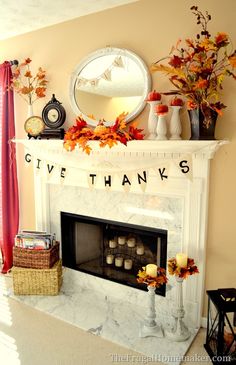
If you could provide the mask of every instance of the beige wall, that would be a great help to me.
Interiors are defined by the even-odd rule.
[[[69,95],[68,91],[70,75],[78,62],[90,52],[108,45],[126,48],[138,53],[148,65],[169,53],[171,47],[179,37],[184,38],[194,36],[197,30],[196,21],[189,9],[193,4],[209,11],[213,19],[210,28],[212,35],[219,31],[229,32],[236,48],[236,35],[235,18],[236,4],[235,0],[199,0],[194,2],[190,0],[171,1],[151,0],[141,0],[135,3],[87,16],[0,42],[0,57],[1,61],[17,58],[21,60],[29,56],[33,61],[32,65],[36,67],[41,66],[47,70],[49,83],[47,98],[35,104],[35,114],[40,114],[45,102],[49,100],[53,91],[67,110],[67,119],[66,126],[71,126],[75,118],[69,103]],[[220,287],[235,287],[236,275],[235,259],[236,255],[235,243],[236,179],[236,105],[235,101],[236,83],[232,80],[227,80],[224,84],[222,99],[228,107],[218,121],[216,135],[218,139],[228,138],[231,143],[219,150],[211,164],[209,218],[206,271],[206,289],[212,289]],[[19,174],[20,178],[21,210],[21,223],[22,227],[34,228],[34,206],[32,173],[24,167],[20,156]],[[26,105],[16,96],[16,121],[17,137],[21,138],[25,137],[23,126],[27,111]],[[159,91],[165,91],[171,88],[167,78],[158,74],[153,74],[153,86]],[[184,137],[189,138],[189,129],[185,112],[183,113]],[[148,108],[138,118],[140,125],[146,127]]]

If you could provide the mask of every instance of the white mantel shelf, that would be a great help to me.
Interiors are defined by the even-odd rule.
[[[158,155],[158,157],[170,158],[174,158],[175,155],[190,154],[194,157],[201,157],[209,159],[213,158],[215,153],[221,146],[229,143],[229,140],[181,140],[175,141],[167,140],[163,141],[149,140],[136,141],[136,140],[128,142],[127,146],[120,143],[110,149],[108,146],[102,149],[99,145],[99,141],[93,141],[89,143],[92,148],[90,156],[99,155],[111,156],[113,157],[123,155],[133,155],[131,156],[142,154]],[[82,150],[77,147],[71,152],[66,151],[63,146],[63,140],[44,140],[14,139],[13,142],[22,144],[26,148],[33,151],[48,153],[57,153],[65,155],[80,154],[87,156]]]

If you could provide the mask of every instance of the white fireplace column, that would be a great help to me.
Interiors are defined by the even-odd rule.
[[[111,149],[100,149],[97,143],[93,143],[93,152],[89,157],[79,151],[68,152],[63,149],[62,141],[56,140],[16,140],[25,145],[25,151],[31,154],[35,164],[34,176],[35,192],[36,230],[51,230],[50,216],[52,216],[50,198],[50,189],[53,184],[59,185],[62,192],[64,187],[68,194],[70,186],[85,191],[88,200],[91,192],[94,200],[103,194],[105,200],[108,193],[100,182],[97,186],[97,190],[92,193],[88,186],[86,171],[93,171],[98,169],[106,175],[114,168],[118,169],[122,172],[132,168],[137,170],[143,167],[150,169],[146,191],[142,193],[140,186],[133,184],[129,193],[125,193],[121,185],[116,182],[109,192],[109,199],[112,199],[112,193],[126,194],[127,201],[135,193],[138,201],[143,202],[151,197],[158,197],[165,205],[165,199],[181,199],[182,204],[180,241],[176,242],[176,252],[186,252],[188,256],[195,259],[200,273],[186,280],[183,285],[184,295],[184,304],[186,312],[186,320],[191,322],[194,327],[200,327],[203,300],[204,296],[205,255],[208,209],[208,197],[210,162],[216,151],[225,141],[135,141],[129,142],[127,147],[120,145]],[[55,178],[56,173],[49,179],[46,173],[40,173],[36,167],[38,158],[42,160],[45,165],[48,161],[55,164],[59,173],[61,166],[66,166],[70,172],[61,186],[61,179]],[[181,173],[174,163],[177,158],[184,158],[191,155],[192,163],[192,180],[189,179]],[[160,161],[170,165],[166,183],[158,183],[156,175],[151,168],[158,165]],[[158,221],[161,226],[155,228],[168,229],[168,225],[164,218]],[[173,235],[170,231],[171,246],[169,254],[175,251]],[[57,225],[60,225],[59,216],[59,210],[63,208],[63,204],[59,203],[56,214],[57,218]],[[76,205],[70,209],[72,213],[81,212]],[[112,219],[119,221],[119,217],[114,215]],[[167,298],[175,295],[167,293]],[[95,213],[99,215],[99,210],[94,209]],[[160,303],[165,298],[159,298]],[[88,208],[84,207],[83,214]],[[152,225],[157,224],[154,219]],[[131,219],[127,214],[126,219]],[[134,211],[138,207],[134,205]],[[59,229],[57,235],[61,235]],[[77,200],[73,197],[71,201]],[[68,208],[65,201],[64,206]],[[158,205],[153,208],[158,209]]]

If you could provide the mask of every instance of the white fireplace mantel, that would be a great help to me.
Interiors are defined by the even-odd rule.
[[[168,140],[162,141],[148,140],[136,141],[129,141],[127,146],[120,143],[110,149],[107,145],[105,148],[101,148],[98,141],[92,141],[89,143],[92,149],[90,157],[101,156],[111,157],[118,156],[126,156],[130,155],[140,157],[140,155],[148,154],[152,157],[173,158],[177,155],[190,154],[194,157],[201,157],[209,159],[213,158],[216,151],[223,145],[229,142],[226,140],[182,140],[172,141]],[[68,152],[64,149],[62,140],[44,140],[22,139],[14,139],[13,142],[23,144],[25,148],[37,153],[49,155],[48,154],[68,156],[73,156],[73,154],[82,154],[86,157],[88,156],[81,150],[77,146],[73,152]]]
[[[178,252],[185,252],[197,262],[200,274],[186,281],[184,292],[184,298],[189,320],[192,326],[200,327],[204,292],[206,237],[207,233],[209,182],[210,161],[218,149],[229,141],[191,141],[187,140],[173,141],[132,141],[126,146],[120,144],[110,149],[108,147],[100,148],[98,142],[91,142],[92,150],[91,154],[87,155],[77,148],[71,152],[65,151],[62,140],[35,140],[17,139],[13,141],[22,144],[25,148],[25,152],[30,154],[34,158],[65,166],[74,171],[74,180],[67,182],[54,181],[35,171],[34,180],[35,187],[36,229],[43,230],[50,230],[54,228],[60,241],[60,211],[68,211],[77,214],[96,216],[100,217],[103,211],[105,217],[114,220],[128,222],[141,225],[160,224],[159,228],[167,229],[171,243],[171,254]],[[142,167],[150,168],[164,160],[170,164],[168,183],[164,184],[158,182],[155,172],[150,171],[148,182],[145,192],[140,190],[139,186],[132,186],[129,195],[125,194],[119,183],[115,183],[108,195],[104,187],[89,191],[85,170],[98,165],[104,173],[111,167],[121,168],[122,173],[131,166],[135,169]],[[177,225],[178,236],[174,236],[175,226],[169,226],[165,218],[156,218],[155,214],[149,219],[143,212],[166,212],[170,214],[175,210],[176,198],[181,202],[181,210],[178,216],[173,218]],[[191,154],[193,175],[191,179],[187,178],[175,167],[175,160],[186,156]],[[127,203],[134,209],[135,213],[128,213],[124,210]],[[53,193],[53,184],[57,184],[55,190],[56,198],[50,198]],[[172,301],[168,293],[166,301]],[[116,203],[113,207],[113,198]],[[163,303],[163,308],[167,305]]]

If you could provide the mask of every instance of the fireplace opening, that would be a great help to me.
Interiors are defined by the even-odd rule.
[[[155,228],[130,224],[68,213],[61,212],[61,226],[62,256],[63,266],[99,277],[143,290],[146,290],[146,285],[137,283],[137,274],[140,269],[150,263],[154,263],[161,267],[166,268],[167,252],[167,231]],[[156,294],[164,296],[166,289],[164,285],[156,289]]]

